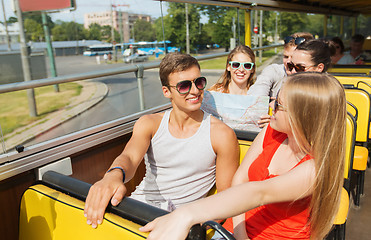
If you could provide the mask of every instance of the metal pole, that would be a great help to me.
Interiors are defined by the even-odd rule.
[[[260,22],[259,37],[259,47],[262,47],[263,45],[262,35],[263,27],[263,21],[262,23],[263,15],[263,10],[260,10]],[[263,50],[259,50],[259,62],[262,63],[262,56]]]
[[[185,10],[186,26],[186,53],[189,54],[190,54],[190,47],[189,32],[189,26],[188,11],[188,3],[185,3]]]
[[[111,39],[113,54],[114,55],[113,58],[116,63],[117,61],[117,56],[115,43],[114,28],[114,17],[113,15],[115,11],[113,10],[114,4],[113,6],[112,0],[111,1],[111,38],[113,39]]]
[[[137,80],[139,95],[140,109],[141,111],[145,110],[144,95],[143,81],[144,69],[143,65],[137,65],[138,70],[135,72]]]
[[[55,62],[54,56],[51,39],[50,38],[50,33],[49,28],[47,24],[47,16],[45,12],[43,12],[41,13],[42,17],[42,22],[44,30],[45,38],[47,46],[47,49],[50,66],[51,73],[52,77],[56,77],[57,75],[56,67]],[[58,85],[54,85],[54,88],[55,92],[59,92],[59,87]]]
[[[248,47],[252,47],[251,44],[251,24],[252,26],[251,21],[251,10],[246,10],[244,15],[245,17],[245,45],[250,46]]]
[[[160,1],[161,14],[162,26],[163,39],[164,45],[164,54],[167,54],[167,49],[165,37],[164,22],[163,16],[162,1]]]
[[[237,8],[237,21],[238,31],[237,42],[239,46],[240,44],[240,19],[239,12],[239,8]]]
[[[11,51],[11,47],[9,34],[7,25],[6,12],[5,14],[4,0],[0,0],[2,1],[2,5],[4,18],[4,25],[6,33],[6,39],[8,47],[8,51]]]
[[[278,13],[277,11],[275,12],[276,16],[275,29],[275,44],[279,43],[278,42]],[[275,53],[277,53],[277,48],[275,48]]]
[[[119,20],[120,36],[120,43],[122,44],[124,40],[123,39],[123,28],[122,15],[122,11],[119,11]]]
[[[24,81],[31,81],[31,72],[29,59],[29,55],[27,49],[26,40],[24,31],[22,13],[20,9],[19,2],[18,0],[14,0],[17,17],[18,18],[19,28],[21,57],[23,72],[24,77]],[[35,98],[34,89],[28,89],[27,92],[29,109],[31,118],[32,117],[36,117],[37,116],[36,103]]]
[[[324,15],[324,24],[323,28],[324,26],[323,37],[327,37],[327,31],[328,19],[328,15]]]

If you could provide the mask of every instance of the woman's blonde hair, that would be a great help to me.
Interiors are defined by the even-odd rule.
[[[229,93],[229,84],[231,81],[231,75],[230,71],[227,70],[229,63],[236,54],[241,53],[248,55],[250,58],[252,63],[254,63],[250,76],[247,81],[247,90],[254,83],[254,79],[256,70],[255,59],[255,55],[253,51],[247,46],[243,45],[239,45],[230,52],[227,58],[225,70],[224,74],[221,76],[222,77],[218,80],[219,81],[207,90],[214,91],[220,91],[224,93]]]
[[[311,198],[310,213],[310,217],[311,239],[322,239],[327,235],[331,228],[339,206],[344,174],[345,138],[346,114],[346,101],[343,86],[333,77],[325,73],[304,72],[306,73],[294,74],[288,77],[281,91],[284,98],[289,118],[289,123],[296,141],[303,152],[312,155],[315,161],[315,169],[316,175]]]

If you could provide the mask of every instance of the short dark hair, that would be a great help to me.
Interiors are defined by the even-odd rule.
[[[163,59],[160,64],[160,68],[159,73],[162,85],[163,86],[168,86],[169,84],[169,80],[168,78],[171,73],[177,72],[181,72],[189,69],[194,66],[198,67],[200,70],[200,66],[198,62],[195,58],[188,54],[184,54],[176,52],[172,53],[168,53]]]
[[[343,53],[345,48],[343,42],[340,37],[334,37],[331,39],[336,45],[337,43],[340,47],[341,53]]]
[[[361,42],[363,43],[365,39],[366,38],[362,35],[360,34],[356,34],[352,36],[351,41],[360,43]]]
[[[314,39],[312,40],[304,41],[303,43],[299,44],[296,50],[300,50],[307,51],[311,56],[311,60],[317,65],[323,62],[324,66],[323,72],[326,72],[329,67],[330,67],[331,63],[331,57],[335,51],[333,43],[327,40],[319,39]]]

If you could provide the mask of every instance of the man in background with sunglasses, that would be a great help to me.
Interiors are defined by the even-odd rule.
[[[105,209],[110,201],[115,206],[121,201],[127,190],[124,184],[134,177],[137,168],[144,157],[146,166],[146,174],[143,180],[130,197],[157,207],[170,211],[179,206],[207,196],[211,188],[216,184],[217,190],[222,191],[231,186],[231,182],[239,163],[239,148],[235,132],[221,121],[200,109],[206,84],[206,78],[201,76],[200,67],[198,61],[189,55],[177,53],[168,53],[160,64],[160,77],[164,96],[172,102],[172,109],[165,112],[147,115],[143,116],[135,123],[132,136],[122,153],[116,158],[102,179],[91,187],[86,201],[84,213],[87,218],[87,223],[95,228],[102,223]]]
[[[289,69],[287,64],[291,62],[291,59],[294,51],[299,44],[309,39],[313,39],[313,35],[309,33],[305,32],[300,32],[292,34],[284,39],[283,64],[272,64],[263,69],[260,75],[258,75],[256,80],[254,84],[250,88],[247,93],[247,95],[270,96],[272,100],[277,94],[282,85],[283,80],[286,76],[291,74],[291,70]],[[261,119],[258,123],[260,127],[264,127],[269,121],[270,115],[266,115],[261,117]]]

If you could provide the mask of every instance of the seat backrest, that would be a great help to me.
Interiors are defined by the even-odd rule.
[[[251,145],[253,143],[250,141],[242,140],[238,140],[239,144],[240,154],[240,164],[241,164],[246,154],[246,153]]]
[[[367,83],[367,84],[371,85],[371,77],[367,76],[362,77],[354,76],[334,76],[341,84],[346,85],[353,85],[355,88],[358,85],[359,88],[364,88],[361,86],[362,84],[357,84],[362,81],[363,82]]]
[[[345,89],[346,98],[348,102],[352,103],[357,109],[358,110],[358,114],[356,122],[357,122],[356,139],[357,142],[367,142],[369,130],[370,118],[370,96],[365,90],[357,88],[352,88],[348,89]]]
[[[114,207],[110,205],[105,213],[103,223],[95,229],[88,225],[84,216],[84,207],[86,196],[91,185],[77,179],[54,172],[49,171],[43,175],[43,180],[28,188],[23,194],[20,206],[19,229],[19,240],[42,240],[75,239],[145,239],[149,234],[139,231],[139,227],[143,226],[157,217],[167,214],[168,212],[131,198],[125,197],[118,206]],[[197,236],[205,236],[206,232],[200,225],[196,225],[191,228],[187,240],[193,239]]]
[[[346,141],[345,156],[344,177],[345,181],[344,182],[344,187],[346,187],[348,191],[349,189],[350,179],[352,166],[353,166],[354,151],[355,145],[355,133],[357,126],[353,116],[348,112],[346,120]]]

